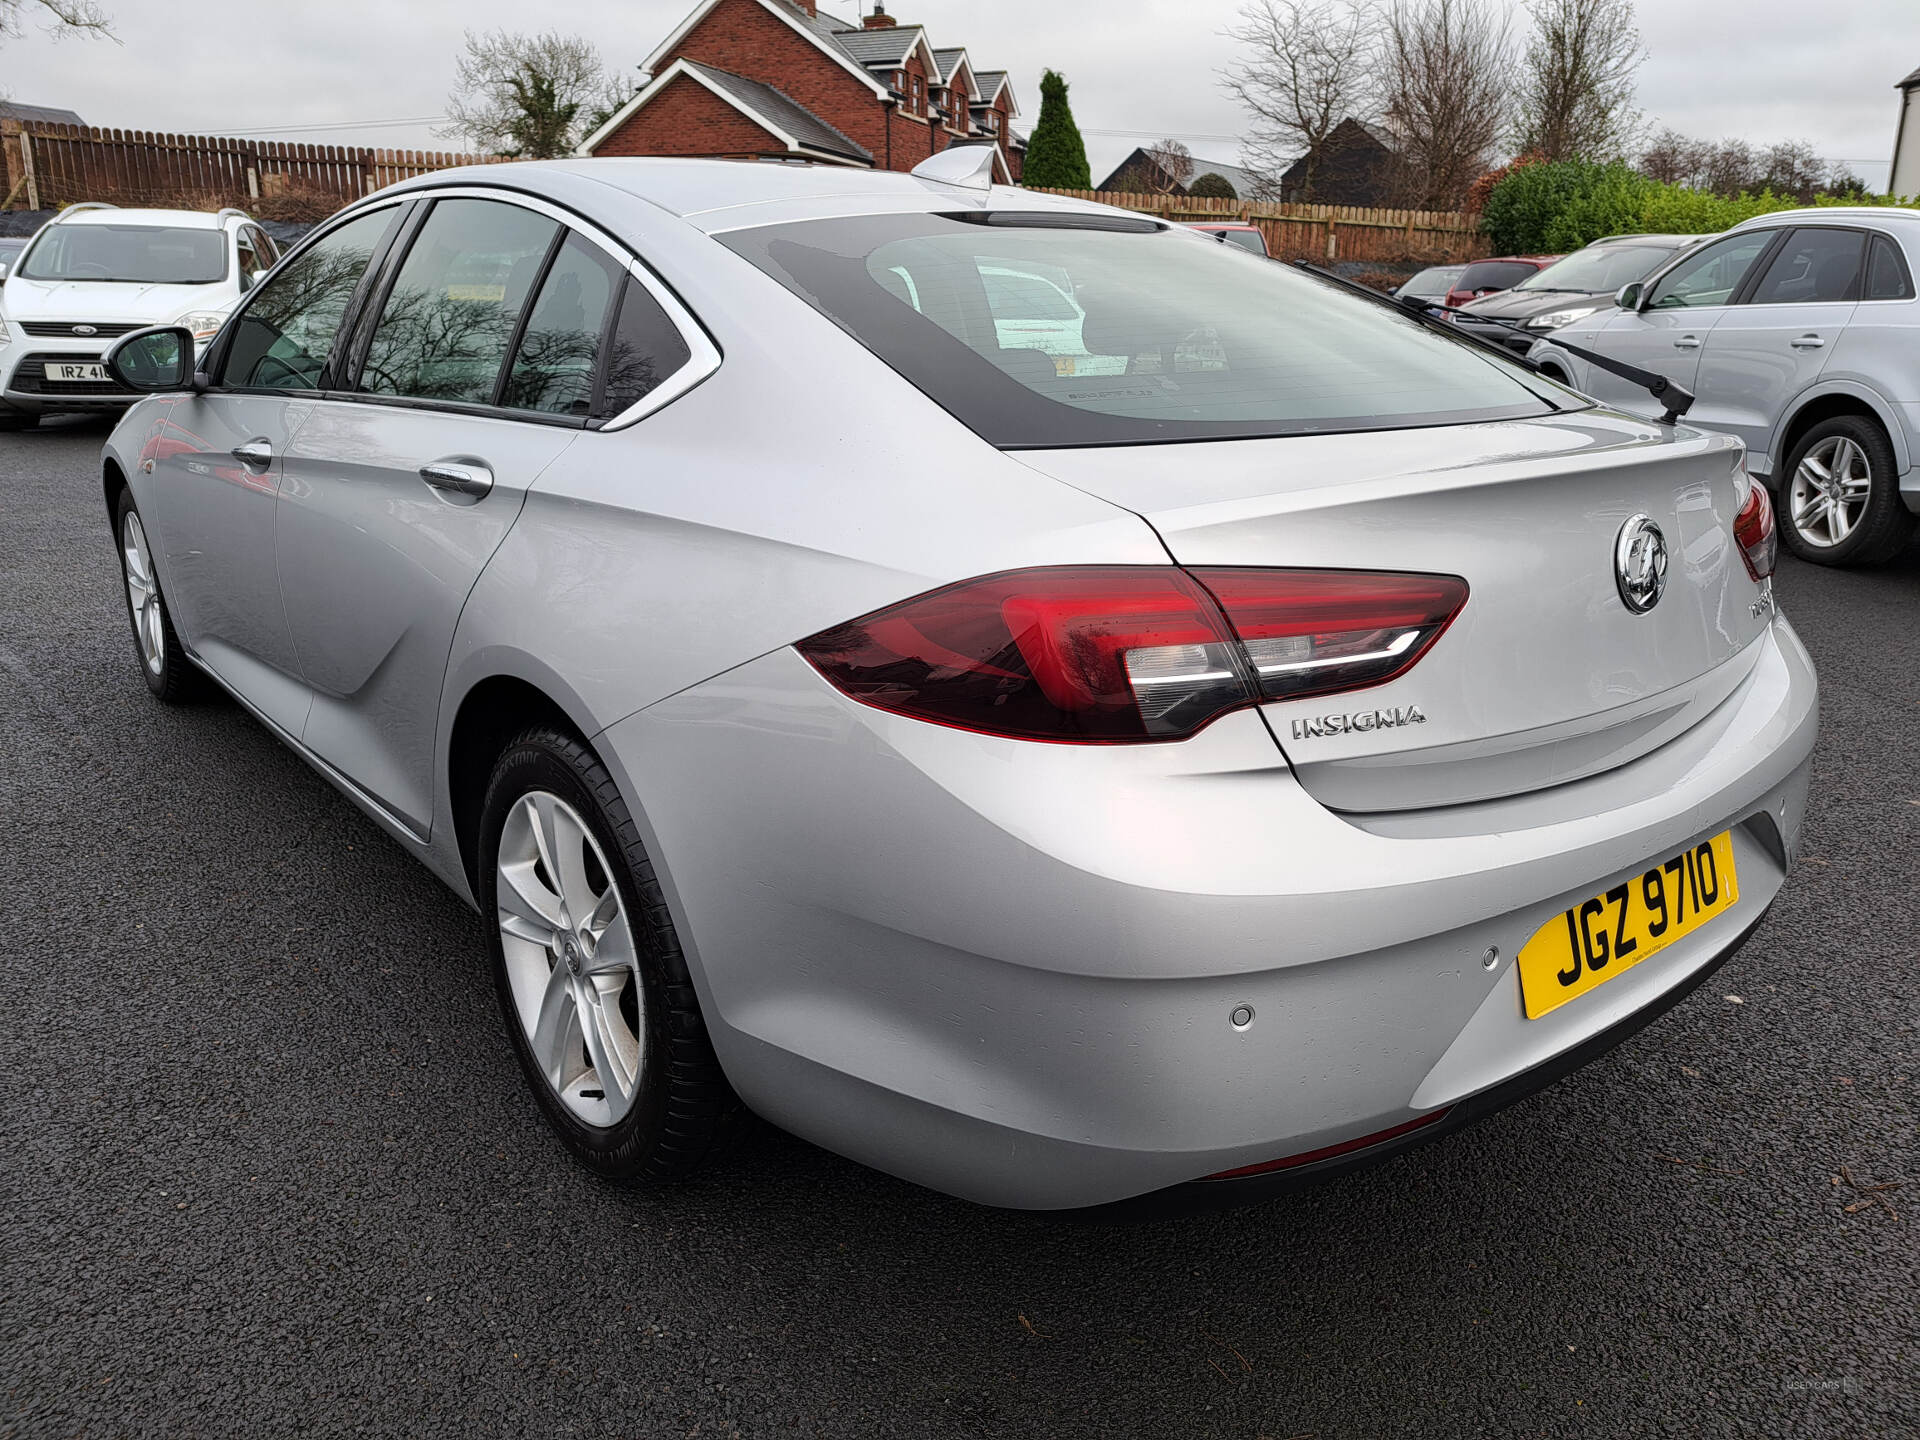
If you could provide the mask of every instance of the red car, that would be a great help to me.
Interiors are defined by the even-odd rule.
[[[1443,301],[1449,307],[1457,307],[1481,296],[1510,288],[1528,276],[1564,257],[1560,255],[1500,257],[1479,260],[1468,264]]]
[[[1209,236],[1223,243],[1236,245],[1264,258],[1271,258],[1262,232],[1255,225],[1236,222],[1205,222],[1191,224],[1187,227]]]

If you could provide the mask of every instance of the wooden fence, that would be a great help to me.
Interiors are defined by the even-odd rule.
[[[123,205],[204,208],[241,204],[266,218],[319,219],[341,205],[403,178],[459,165],[486,163],[491,158],[449,153],[362,148],[157,133],[7,120],[0,120],[0,155],[4,155],[4,209],[41,210],[83,201],[105,201]]]
[[[1045,191],[1150,213],[1177,223],[1232,221],[1255,224],[1264,234],[1271,254],[1281,258],[1392,263],[1462,261],[1488,255],[1489,245],[1475,214],[1255,201],[1206,197],[1072,190]]]

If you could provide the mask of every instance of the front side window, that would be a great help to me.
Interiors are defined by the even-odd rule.
[[[989,216],[871,215],[738,230],[717,238],[839,324],[917,387],[991,442],[1009,448],[1245,437],[1396,428],[1548,414],[1568,397],[1497,354],[1450,339],[1413,319],[1285,266],[1249,266],[1242,257],[1150,221],[1068,215],[1003,213]]]
[[[1655,283],[1646,309],[1691,308],[1726,305],[1748,270],[1773,241],[1777,231],[1761,230],[1739,234],[1706,246],[1671,269]]]
[[[249,230],[243,229],[236,233],[236,248],[239,272],[238,280],[241,290],[250,289],[254,282],[253,277],[256,271],[264,270],[266,266],[255,251],[252,235]]]
[[[221,281],[227,274],[227,237],[223,230],[89,222],[51,225],[39,236],[18,272],[24,279],[144,284],[209,284]]]
[[[624,273],[608,256],[576,235],[571,235],[560,250],[542,283],[514,357],[500,403],[508,408],[584,417],[590,410],[595,376],[610,311]]]
[[[1804,228],[1793,231],[1768,266],[1748,304],[1832,303],[1854,300],[1862,266],[1865,236],[1860,232],[1826,228]]]
[[[1865,297],[1869,300],[1897,300],[1914,298],[1914,287],[1897,245],[1885,235],[1875,235],[1871,242]]]
[[[456,403],[491,404],[516,326],[560,229],[557,222],[523,207],[490,200],[455,198],[437,202],[412,243],[385,302],[359,377],[359,389],[369,394]]]
[[[399,206],[389,206],[354,218],[320,238],[256,291],[239,319],[225,363],[223,384],[240,389],[306,390],[317,389],[349,302],[376,250],[399,213]]]

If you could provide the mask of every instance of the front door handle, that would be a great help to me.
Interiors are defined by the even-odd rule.
[[[1824,347],[1824,341],[1818,334],[1806,334],[1794,339],[1789,342],[1793,348],[1802,349],[1816,349]]]
[[[1682,335],[1674,340],[1673,344],[1676,348],[1689,349],[1699,348],[1701,341],[1693,335]]]
[[[426,483],[434,488],[475,498],[483,497],[490,492],[494,482],[493,473],[483,463],[469,460],[454,461],[436,461],[420,467],[419,474]]]
[[[270,442],[263,438],[257,438],[233,448],[230,452],[232,456],[251,468],[265,469],[271,465],[273,458],[273,451]]]

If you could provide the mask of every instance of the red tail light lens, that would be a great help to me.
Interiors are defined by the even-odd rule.
[[[1408,670],[1442,633],[1467,600],[1467,582],[1452,576],[1326,571],[1287,571],[1248,569],[1206,569],[1193,572],[1221,602],[1251,663],[1263,698],[1286,699],[1385,683]]]
[[[1771,577],[1775,570],[1778,544],[1774,512],[1770,494],[1764,485],[1749,478],[1747,495],[1734,520],[1734,534],[1750,577],[1757,582]]]
[[[1404,672],[1429,647],[1467,598],[1465,582],[1449,577],[1273,570],[1183,570],[1172,567],[1090,567],[1016,571],[969,581],[927,594],[802,640],[797,648],[838,689],[863,703],[934,722],[1011,737],[1085,743],[1121,743],[1184,738],[1224,712],[1270,698],[1289,698],[1380,683]]]

